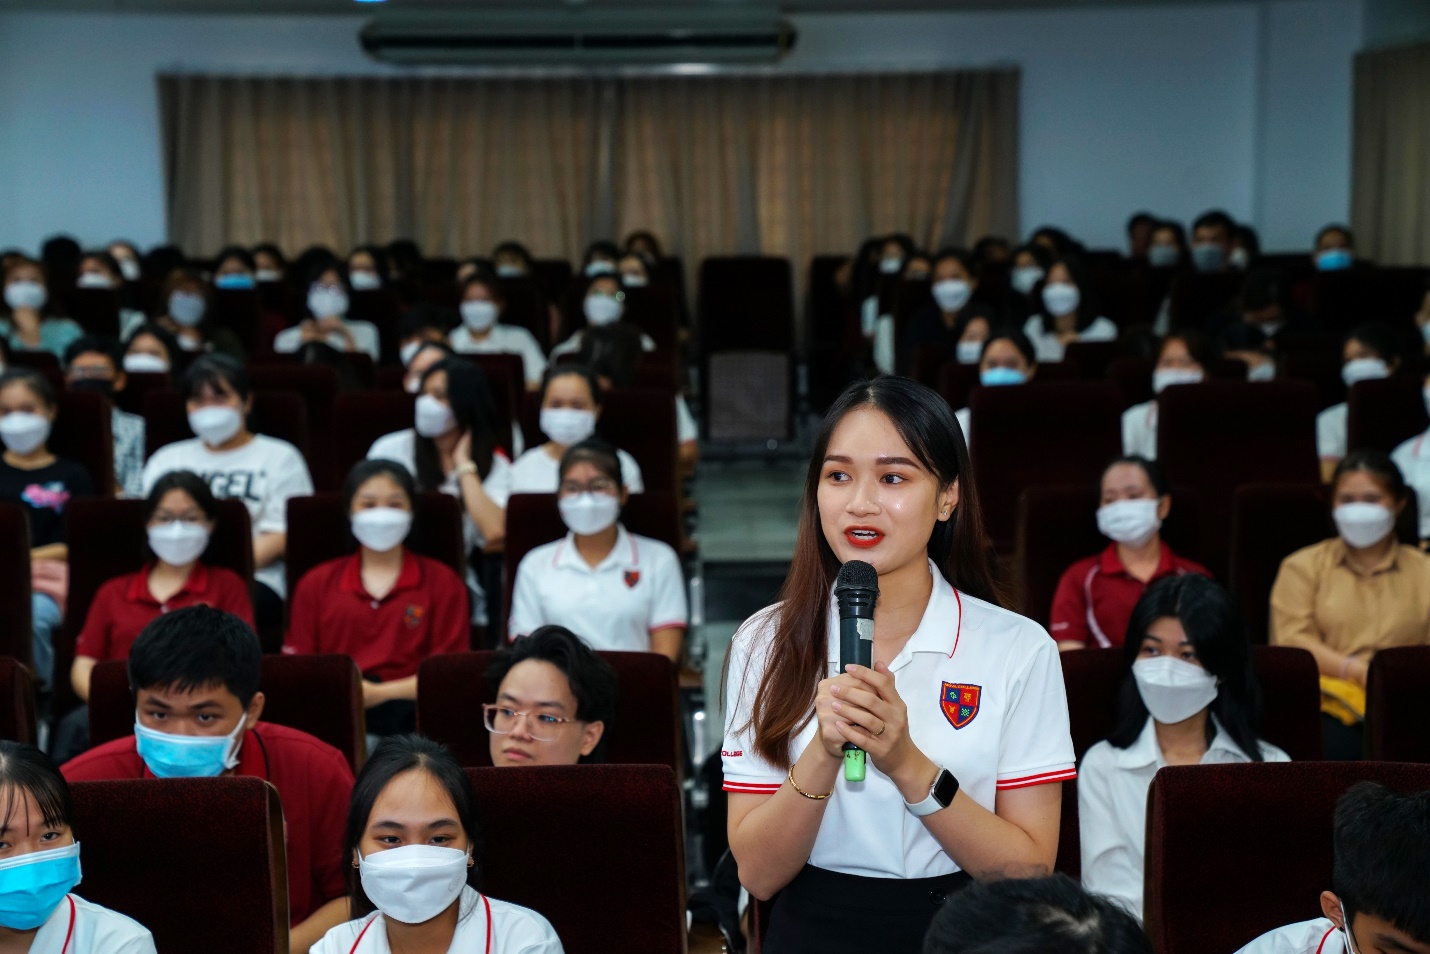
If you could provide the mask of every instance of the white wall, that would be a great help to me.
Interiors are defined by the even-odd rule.
[[[799,16],[800,44],[787,63],[794,69],[975,67],[1016,65],[1022,68],[1021,202],[1024,231],[1055,222],[1095,245],[1120,245],[1124,218],[1139,207],[1186,219],[1213,205],[1258,224],[1268,248],[1303,246],[1316,225],[1349,214],[1350,56],[1361,42],[1360,0],[1265,0],[1261,2],[1043,11]],[[164,236],[163,181],[154,75],[161,70],[233,73],[367,73],[387,70],[363,57],[354,39],[361,18],[142,16],[0,13],[0,225],[0,245],[35,246],[44,236],[63,229],[94,243],[122,234],[147,244]]]

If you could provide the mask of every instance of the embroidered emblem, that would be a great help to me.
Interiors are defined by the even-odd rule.
[[[638,583],[640,579],[640,570],[627,570],[624,574],[624,579],[628,588],[634,588]]]
[[[981,686],[942,682],[940,705],[943,713],[951,725],[956,729],[962,729],[971,723],[978,713],[981,700]]]
[[[421,624],[425,613],[424,607],[416,605],[408,605],[405,610],[404,615],[404,621],[407,628],[412,629],[418,628]]]

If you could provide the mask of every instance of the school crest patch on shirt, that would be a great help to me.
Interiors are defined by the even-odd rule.
[[[412,629],[418,628],[421,624],[425,613],[424,607],[417,605],[408,605],[405,610],[404,615],[404,621],[407,628]]]
[[[634,588],[638,583],[640,579],[640,570],[627,570],[624,574],[624,579],[628,588]]]
[[[954,729],[962,729],[971,723],[979,712],[981,698],[981,686],[943,682],[941,689],[941,710]]]

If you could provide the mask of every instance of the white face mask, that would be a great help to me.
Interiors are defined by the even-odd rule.
[[[47,291],[42,283],[26,280],[12,282],[5,286],[4,297],[7,304],[11,309],[28,309],[37,310],[44,307],[47,300]]]
[[[1245,248],[1239,247],[1235,247],[1231,252],[1228,258],[1228,263],[1232,268],[1245,270],[1249,262],[1249,253]]]
[[[620,277],[623,287],[632,288],[643,288],[648,286],[649,281],[646,276],[636,273],[623,273]]]
[[[1419,328],[1422,332],[1422,336],[1427,345],[1430,345],[1430,322],[1428,322]]]
[[[84,289],[113,289],[113,283],[108,276],[98,272],[83,272],[78,276],[77,287]]]
[[[494,325],[498,316],[498,310],[494,302],[483,300],[463,301],[460,306],[461,317],[465,326],[473,331],[484,332]]]
[[[591,436],[595,429],[596,417],[593,411],[571,408],[542,408],[539,415],[540,429],[556,444],[569,447]]]
[[[1162,245],[1153,245],[1148,248],[1148,262],[1150,266],[1157,268],[1166,268],[1178,264],[1180,260],[1180,249],[1175,245],[1160,244]]]
[[[376,273],[365,270],[358,270],[349,272],[349,284],[355,291],[366,291],[379,289],[382,285],[381,279]]]
[[[1262,382],[1274,380],[1276,372],[1274,361],[1268,360],[1248,369],[1247,380],[1253,382]]]
[[[1386,362],[1379,358],[1358,358],[1345,363],[1342,368],[1342,378],[1348,388],[1361,381],[1383,379],[1389,377],[1389,370]]]
[[[882,274],[889,275],[897,274],[902,270],[903,262],[901,258],[885,258],[881,259],[879,267]]]
[[[13,412],[0,417],[0,439],[9,451],[22,455],[29,454],[43,445],[49,438],[52,426],[50,420],[42,415],[25,412]]]
[[[956,346],[956,359],[959,364],[977,364],[980,360],[985,342],[971,341],[959,341]]]
[[[118,262],[121,274],[126,281],[133,282],[138,281],[141,276],[141,269],[138,261],[128,258],[120,258]]]
[[[131,373],[167,373],[170,369],[169,363],[158,356],[146,353],[132,353],[124,356],[123,365],[125,371]]]
[[[1201,383],[1205,377],[1204,372],[1198,369],[1184,368],[1159,368],[1154,370],[1152,378],[1153,392],[1159,394],[1169,386]]]
[[[1359,549],[1368,548],[1384,540],[1393,530],[1396,516],[1389,508],[1378,504],[1361,502],[1338,505],[1333,511],[1333,518],[1340,535],[1347,545]]]
[[[1038,266],[1022,266],[1012,269],[1010,275],[1010,285],[1017,292],[1024,295],[1030,294],[1033,289],[1045,276],[1044,270]]]
[[[222,445],[234,437],[242,427],[243,417],[238,409],[227,406],[209,406],[200,408],[188,414],[189,427],[204,444],[211,447]]]
[[[1049,314],[1055,317],[1066,315],[1076,311],[1080,303],[1080,291],[1074,284],[1063,282],[1045,284],[1042,295],[1044,304]]]
[[[1150,715],[1158,722],[1168,725],[1180,723],[1199,713],[1213,702],[1217,695],[1217,678],[1198,665],[1170,656],[1141,659],[1134,663],[1132,670],[1140,695]]]
[[[972,288],[969,282],[958,279],[948,279],[937,282],[932,285],[931,292],[941,310],[948,312],[956,312],[963,308],[971,298]]]
[[[586,317],[593,326],[600,327],[612,324],[621,318],[623,311],[623,303],[612,295],[601,293],[594,293],[584,298],[583,309]]]
[[[317,318],[346,316],[349,306],[348,296],[341,290],[325,288],[315,288],[309,291],[307,303],[312,315]]]
[[[417,395],[421,389],[421,376],[416,377],[410,377],[404,380],[404,389],[407,393]]]
[[[564,524],[575,534],[588,536],[603,532],[616,522],[620,507],[619,499],[612,495],[588,492],[559,498],[558,505]]]
[[[256,281],[260,283],[275,283],[282,280],[282,273],[275,269],[268,269],[258,268],[255,274]]]
[[[412,522],[412,514],[404,510],[388,507],[378,507],[360,510],[353,514],[351,520],[352,533],[362,546],[378,552],[387,552],[401,544],[409,533]]]
[[[1099,507],[1096,516],[1099,531],[1110,539],[1133,548],[1138,548],[1148,543],[1160,529],[1162,522],[1157,513],[1160,501],[1156,499],[1124,499]]]
[[[470,858],[467,852],[439,846],[416,844],[379,851],[359,859],[360,881],[364,892],[384,917],[405,924],[420,924],[431,920],[444,912],[457,900],[466,884]]]
[[[423,344],[421,341],[413,341],[401,346],[399,352],[400,362],[404,367],[408,365],[420,350]]]
[[[605,260],[593,260],[586,265],[584,270],[586,277],[594,277],[598,275],[616,274],[617,268],[616,263]]]
[[[414,427],[418,435],[428,438],[434,438],[446,433],[452,429],[454,422],[454,416],[449,405],[430,395],[422,394],[416,399]]]
[[[210,530],[200,523],[187,521],[173,521],[148,528],[147,535],[150,550],[162,561],[172,566],[184,566],[198,559],[206,549],[210,539]]]
[[[206,311],[206,301],[202,295],[187,292],[177,291],[171,294],[168,305],[169,316],[180,326],[186,328],[191,328],[200,324]]]

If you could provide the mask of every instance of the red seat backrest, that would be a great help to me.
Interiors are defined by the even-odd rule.
[[[1430,733],[1425,730],[1430,724],[1430,646],[1388,648],[1378,651],[1371,660],[1367,689],[1366,718],[1366,754],[1369,759],[1405,762],[1430,763]]]
[[[309,446],[304,454],[310,462],[311,475],[317,490],[335,490],[345,474],[335,472],[333,451],[334,409],[339,387],[338,375],[333,367],[314,364],[270,363],[253,365],[249,372],[253,387],[257,391],[296,395],[300,398],[307,412]]]
[[[111,425],[111,405],[104,396],[92,391],[63,391],[57,395],[57,415],[48,446],[52,453],[78,461],[90,475],[97,496],[113,497],[115,489],[114,464]]]
[[[23,504],[0,500],[0,579],[6,580],[6,586],[0,586],[0,655],[12,657],[27,667],[32,665],[33,626],[32,621],[30,539],[28,520]]]
[[[9,656],[0,656],[0,738],[31,744],[37,744],[36,702],[34,682],[27,667],[18,660]]]
[[[1375,449],[1389,454],[1401,443],[1425,432],[1430,425],[1422,379],[1419,375],[1399,375],[1386,379],[1359,382],[1348,391],[1347,450]]]
[[[303,455],[311,473],[312,469],[307,411],[302,397],[294,393],[255,391],[253,395],[253,409],[248,420],[249,430],[292,443]],[[143,400],[143,413],[146,423],[146,456],[152,455],[159,447],[195,436],[188,425],[185,403],[177,391],[167,389],[155,389],[146,394]]]
[[[366,458],[370,448],[377,439],[387,434],[413,428],[415,416],[414,408],[416,397],[399,388],[391,390],[362,391],[339,394],[335,400],[334,467],[345,477],[353,465]]]

